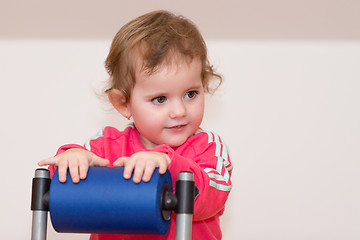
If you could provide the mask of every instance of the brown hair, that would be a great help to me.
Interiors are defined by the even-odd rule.
[[[141,59],[143,64],[142,69],[147,70],[149,74],[153,73],[160,65],[165,63],[170,58],[172,53],[192,59],[199,58],[202,64],[202,70],[201,75],[205,92],[214,92],[222,82],[222,77],[212,69],[214,68],[209,62],[207,55],[207,48],[203,38],[194,23],[182,16],[177,16],[167,11],[161,10],[145,14],[131,21],[122,27],[114,37],[109,53],[105,62],[106,69],[110,76],[110,87],[104,92],[108,93],[112,89],[116,89],[121,90],[128,102],[135,83],[135,68],[137,60]],[[215,78],[219,80],[218,84],[213,88],[209,85],[210,80]]]

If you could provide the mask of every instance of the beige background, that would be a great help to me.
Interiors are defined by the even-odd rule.
[[[82,143],[105,125],[123,126],[128,123],[96,97],[94,91],[99,90],[107,77],[103,65],[112,37],[121,25],[142,13],[161,8],[171,10],[191,18],[200,28],[208,44],[211,61],[225,77],[225,82],[214,96],[208,96],[203,128],[215,131],[223,137],[229,146],[234,165],[233,180],[234,186],[221,221],[224,239],[269,240],[307,239],[314,240],[344,239],[349,240],[360,239],[360,176],[360,127],[359,95],[360,87],[360,1],[204,1],[0,1],[0,122],[0,147],[3,165],[0,169],[1,199],[1,223],[0,239],[29,239],[31,220],[30,203],[31,180],[38,161],[54,154],[58,146],[67,143]],[[56,234],[49,223],[48,239],[87,239],[88,235]]]
[[[0,5],[0,36],[5,37],[46,38],[112,38],[116,32],[123,24],[139,15],[154,9],[167,9],[187,16],[197,24],[206,38],[211,39],[321,39],[360,40],[360,34],[359,24],[360,18],[360,2],[356,0],[273,0],[269,1],[263,0],[229,0],[221,1],[213,0],[203,1],[185,0],[179,1],[169,0],[141,1],[108,0],[98,1],[78,0],[74,1],[70,0],[56,1],[34,0],[30,1],[20,0],[1,0]]]

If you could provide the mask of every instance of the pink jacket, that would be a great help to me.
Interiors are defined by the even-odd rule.
[[[105,127],[95,136],[86,142],[85,146],[73,145],[67,145],[63,146],[59,149],[58,154],[70,148],[74,147],[87,149],[97,155],[110,161],[110,167],[113,166],[113,162],[122,156],[130,156],[135,153],[141,151],[154,151],[167,153],[171,160],[168,170],[170,171],[175,190],[175,185],[179,171],[193,171],[195,184],[199,189],[199,193],[195,200],[192,233],[192,239],[200,240],[221,239],[222,235],[219,223],[219,218],[223,213],[225,204],[232,186],[231,179],[232,166],[226,146],[219,136],[211,132],[205,131],[200,129],[183,144],[176,148],[172,148],[167,145],[160,145],[150,150],[146,149],[141,140],[139,133],[134,125],[130,124],[123,132],[111,127]],[[98,234],[91,234],[90,240],[96,240],[111,239],[115,240],[126,239],[175,239],[176,215],[173,214],[169,231],[165,236],[118,235]]]

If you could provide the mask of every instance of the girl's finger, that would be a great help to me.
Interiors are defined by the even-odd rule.
[[[114,167],[123,167],[126,159],[128,159],[128,157],[121,157],[119,158],[113,163]]]
[[[67,179],[67,175],[68,163],[67,161],[60,161],[58,164],[58,169],[59,181],[65,183]]]
[[[52,165],[57,165],[57,159],[55,157],[51,157],[46,159],[45,159],[39,162],[38,163],[39,166]]]
[[[89,168],[89,163],[87,159],[82,159],[84,160],[79,160],[79,176],[81,180],[82,178],[82,180],[86,178],[87,177],[87,173]]]
[[[159,159],[158,164],[159,170],[158,170],[160,174],[164,174],[166,171],[169,165],[168,157],[166,154],[164,157]]]
[[[168,166],[167,164],[159,164],[159,170],[158,170],[160,174],[165,174],[166,171]]]
[[[143,175],[142,179],[145,183],[146,182],[150,181],[152,175],[156,167],[155,164],[148,164],[145,169]]]
[[[135,166],[135,165],[134,161],[129,161],[125,160],[124,163],[124,173],[123,175],[125,179],[130,179]],[[128,160],[130,159],[129,157]]]
[[[145,168],[145,165],[143,161],[138,161],[135,167],[133,177],[133,182],[138,183],[140,182],[143,176]]]
[[[90,162],[90,166],[94,166],[105,167],[109,165],[109,160],[102,158],[94,154],[92,154],[92,158]]]
[[[72,180],[74,183],[78,183],[80,181],[79,174],[79,165],[78,161],[71,161],[69,164],[69,170]]]

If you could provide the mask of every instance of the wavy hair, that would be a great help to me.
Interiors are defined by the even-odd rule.
[[[141,69],[146,71],[150,74],[156,71],[158,67],[164,64],[169,64],[175,55],[191,59],[199,58],[202,65],[201,76],[205,92],[213,93],[219,87],[223,80],[221,75],[215,72],[208,59],[205,41],[194,23],[182,16],[178,16],[168,11],[160,10],[145,14],[127,23],[118,31],[113,40],[109,53],[105,62],[105,66],[108,73],[110,75],[109,84],[105,92],[107,93],[112,89],[117,89],[123,92],[127,102],[130,99],[132,90],[136,82],[135,75],[136,65],[140,59],[142,64]],[[218,81],[215,87],[210,86],[210,80],[218,79]]]

